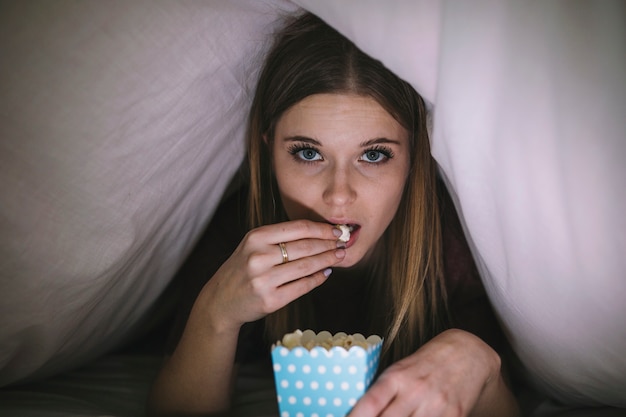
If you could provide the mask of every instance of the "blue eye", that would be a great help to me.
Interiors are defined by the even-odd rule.
[[[366,162],[371,163],[382,163],[387,161],[388,159],[393,158],[393,154],[391,150],[387,149],[381,149],[375,148],[377,149],[372,149],[366,150],[363,154],[361,159]]]
[[[384,156],[381,152],[373,150],[371,150],[364,153],[364,159],[368,161],[369,162],[377,162],[383,158],[384,158]]]
[[[296,153],[300,158],[306,161],[311,161],[320,160],[322,159],[320,155],[315,149],[310,148],[306,148],[300,150]]]
[[[289,153],[293,156],[296,161],[308,163],[323,160],[322,155],[318,151],[318,150],[310,146],[294,145],[289,148]]]

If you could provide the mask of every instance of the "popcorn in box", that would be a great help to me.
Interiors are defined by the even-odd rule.
[[[280,417],[342,417],[347,415],[372,382],[376,374],[379,362],[382,340],[379,336],[371,336],[366,339],[360,334],[348,335],[342,332],[333,335],[325,331],[316,334],[312,330],[298,331],[286,335],[272,347],[272,358]]]

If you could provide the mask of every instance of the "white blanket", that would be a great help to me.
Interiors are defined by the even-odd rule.
[[[51,375],[81,364],[119,344],[137,329],[210,218],[224,190],[243,157],[243,126],[261,56],[278,15],[297,9],[288,1],[217,0],[201,2],[101,1],[58,1],[3,2],[0,6],[0,302],[0,385]],[[401,2],[297,0],[299,4],[317,13],[416,87],[433,106],[433,152],[450,187],[490,297],[513,346],[531,379],[547,394],[572,404],[608,404],[626,407],[626,196],[626,143],[624,139],[626,106],[626,12],[624,2],[410,1]]]

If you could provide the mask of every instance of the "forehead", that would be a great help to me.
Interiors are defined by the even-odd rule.
[[[401,139],[407,135],[406,131],[377,101],[370,97],[351,94],[316,94],[305,98],[288,109],[279,120],[277,126],[277,133],[282,136],[303,135],[308,136],[315,135],[317,139],[323,139],[326,134],[330,134],[335,137],[343,132],[347,134],[351,132],[373,137],[387,137],[391,139]]]

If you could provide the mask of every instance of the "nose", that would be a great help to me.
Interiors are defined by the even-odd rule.
[[[355,181],[354,175],[350,172],[349,168],[335,168],[329,173],[323,196],[325,203],[334,206],[341,206],[349,204],[355,200],[357,195],[354,181]]]

